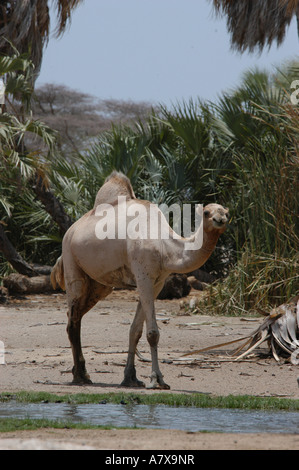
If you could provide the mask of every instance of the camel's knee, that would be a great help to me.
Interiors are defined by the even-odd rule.
[[[150,346],[153,347],[157,345],[159,340],[159,331],[155,329],[152,329],[147,332],[147,339]]]
[[[72,345],[78,342],[78,338],[80,337],[80,324],[79,322],[75,322],[70,319],[69,319],[66,330],[67,332],[68,337]]]
[[[77,301],[73,301],[69,308],[68,313],[68,320],[67,327],[66,329],[69,337],[71,338],[80,330],[80,326],[82,315],[82,314],[79,301],[75,300]]]
[[[73,279],[68,279],[66,276],[66,289],[69,296],[76,298],[83,296],[86,294],[87,288],[87,283],[86,278],[82,277],[83,278]]]
[[[135,323],[133,322],[130,329],[130,338],[131,338],[138,342],[142,335],[143,329],[143,324],[141,323],[142,324]]]
[[[84,314],[84,309],[86,302],[86,300],[84,296],[72,296],[74,297],[69,297],[68,302],[68,317],[69,321],[77,322],[81,320],[81,319]]]
[[[78,322],[74,321],[72,320],[74,319],[69,318],[67,325],[66,330],[69,336],[73,334],[74,334],[75,330],[76,332],[78,328]]]

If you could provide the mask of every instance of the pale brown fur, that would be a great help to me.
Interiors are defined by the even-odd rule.
[[[98,205],[104,203],[114,204],[116,208],[119,194],[124,196],[128,207],[132,204],[140,204],[146,208],[148,218],[151,205],[148,201],[137,200],[129,180],[122,174],[114,172],[106,181],[97,194],[94,208],[71,226],[63,238],[62,255],[56,262],[51,277],[54,287],[58,284],[66,291],[68,303],[68,334],[72,348],[74,363],[73,374],[75,383],[91,383],[85,368],[85,361],[82,353],[80,332],[82,316],[101,299],[105,298],[115,287],[136,286],[140,296],[135,317],[130,330],[128,357],[122,386],[144,386],[137,378],[134,362],[137,345],[142,333],[144,321],[146,325],[147,339],[151,349],[152,363],[152,372],[150,388],[169,388],[163,379],[158,362],[158,348],[159,332],[155,316],[154,301],[164,284],[166,277],[173,272],[189,272],[203,265],[214,249],[220,234],[224,232],[228,218],[228,210],[217,204],[210,204],[204,208],[203,235],[203,246],[195,251],[185,249],[185,242],[197,240],[198,232],[188,239],[181,237],[177,239],[157,206],[152,206],[161,216],[160,224],[167,224],[169,235],[169,239],[100,239],[95,236],[95,229],[98,219],[95,212]]]

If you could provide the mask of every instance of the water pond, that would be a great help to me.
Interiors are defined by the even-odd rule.
[[[271,411],[186,407],[173,407],[164,405],[118,404],[79,404],[57,403],[22,403],[12,401],[0,403],[0,418],[17,418],[46,419],[98,425],[108,425],[114,427],[133,427],[165,429],[177,429],[191,432],[206,431],[245,433],[267,432],[276,433],[299,433],[299,412],[281,411]]]

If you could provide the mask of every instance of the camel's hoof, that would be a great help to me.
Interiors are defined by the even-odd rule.
[[[75,379],[70,383],[73,385],[82,385],[80,386],[86,385],[90,385],[94,383],[89,379],[84,380],[82,379]]]
[[[170,386],[164,382],[161,384],[157,382],[152,382],[145,388],[150,389],[157,389],[162,390],[160,389],[169,390],[170,388]]]
[[[144,388],[145,386],[144,382],[140,381],[136,379],[124,378],[124,379],[120,385],[121,387],[134,388]]]
[[[77,385],[85,385],[89,384],[89,385],[93,383],[88,375],[84,376],[77,376],[73,378],[72,384]]]
[[[85,368],[85,366],[83,367],[75,367],[75,365],[72,369],[73,379],[72,384],[77,385],[92,384],[90,377]]]
[[[161,376],[156,374],[157,373],[153,373],[151,377],[151,381],[149,385],[145,388],[150,389],[160,389],[169,390],[170,388],[170,386],[163,381],[162,374]]]

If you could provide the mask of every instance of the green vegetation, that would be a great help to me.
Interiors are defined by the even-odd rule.
[[[101,402],[119,404],[139,404],[150,405],[161,404],[169,406],[190,406],[204,408],[220,408],[270,410],[278,410],[299,411],[299,400],[273,397],[263,397],[244,395],[214,396],[200,393],[182,394],[167,393],[163,392],[157,394],[119,393],[85,394],[84,393],[76,394],[58,395],[45,392],[31,392],[24,391],[16,393],[0,393],[0,402],[5,402],[13,400],[24,403],[58,403],[81,404],[100,404]]]
[[[75,220],[92,207],[97,190],[113,169],[120,170],[130,177],[138,197],[148,199],[156,203],[216,202],[229,207],[232,217],[229,229],[221,238],[215,251],[204,268],[214,272],[221,281],[212,286],[199,310],[215,314],[243,314],[258,307],[266,309],[284,302],[298,293],[299,211],[299,151],[299,108],[290,101],[291,82],[299,73],[299,63],[290,64],[273,74],[257,70],[247,72],[237,90],[222,94],[216,103],[205,103],[198,100],[176,104],[170,110],[161,105],[148,117],[128,125],[115,125],[108,131],[103,132],[83,151],[69,149],[63,153],[55,143],[55,133],[30,115],[30,102],[35,96],[29,86],[32,64],[28,57],[16,55],[18,75],[13,69],[7,69],[6,58],[0,58],[0,73],[7,73],[12,85],[7,88],[7,102],[11,105],[0,116],[2,125],[0,135],[0,213],[1,227],[17,251],[29,264],[53,265],[61,250],[61,241],[64,231],[57,222],[58,218],[36,191],[37,181],[42,181],[44,196],[51,194],[59,203],[54,206],[62,209],[69,221]],[[12,266],[1,253],[1,236],[0,232],[0,275],[4,276],[11,272]],[[20,84],[16,91],[12,83]],[[34,136],[34,144],[28,135]]]
[[[63,421],[43,419],[22,419],[9,418],[5,419],[0,419],[0,432],[9,432],[25,430],[35,430],[43,428],[68,429],[111,429],[113,426],[95,426],[86,424],[76,423],[72,423],[68,421]]]

